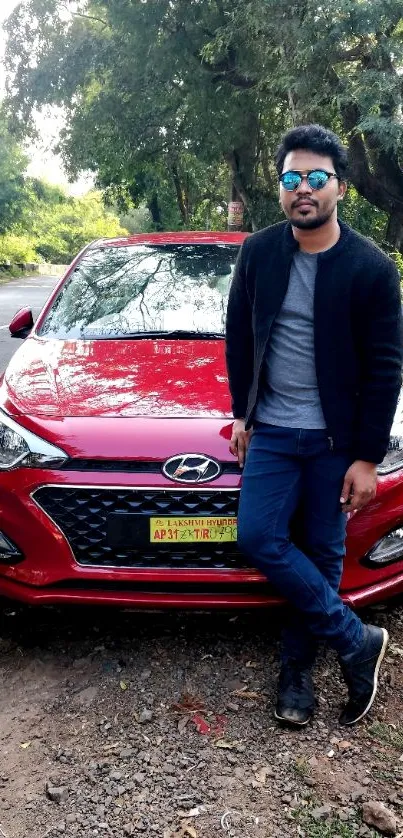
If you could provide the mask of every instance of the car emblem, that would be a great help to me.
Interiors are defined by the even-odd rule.
[[[218,462],[204,455],[191,453],[172,457],[165,462],[162,469],[165,476],[174,481],[186,483],[194,483],[207,482],[213,480],[218,477],[221,472],[221,468]]]

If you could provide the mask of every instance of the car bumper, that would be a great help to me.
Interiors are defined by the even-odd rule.
[[[138,608],[249,608],[278,606],[284,602],[260,572],[246,563],[244,557],[225,556],[194,566],[187,566],[187,556],[182,557],[180,567],[155,566],[155,556],[143,563],[141,556],[131,568],[118,563],[110,565],[104,558],[99,565],[95,559],[84,565],[76,543],[73,547],[65,531],[63,490],[70,499],[72,490],[87,493],[93,491],[103,502],[117,493],[125,501],[137,492],[149,498],[159,492],[170,493],[177,498],[182,490],[157,474],[136,475],[135,486],[132,474],[78,473],[33,470],[20,468],[13,472],[4,472],[0,479],[0,529],[21,551],[23,558],[18,563],[0,564],[0,596],[33,604],[75,603],[109,605]],[[376,502],[350,521],[348,530],[347,553],[341,591],[344,601],[353,607],[365,606],[403,592],[403,559],[385,567],[367,567],[362,559],[384,533],[403,524],[403,483],[395,478],[381,481]],[[239,491],[239,478],[228,474],[220,478],[214,485],[197,487],[204,499],[236,497]],[[45,508],[42,491],[53,487],[57,493],[62,517],[56,522]],[[97,505],[91,512],[96,523],[99,509]],[[78,525],[76,517],[70,527],[70,535]],[[94,520],[86,514],[86,522],[93,526]],[[226,514],[237,514],[232,506]]]
[[[89,580],[85,588],[69,587],[69,579],[61,586],[34,587],[5,578],[0,578],[0,596],[31,605],[93,605],[123,607],[137,609],[197,609],[201,610],[220,609],[245,609],[278,607],[286,604],[284,600],[270,593],[240,593],[228,592],[224,584],[221,591],[211,588],[210,592],[190,593],[181,589],[184,580],[178,580],[178,592],[163,590],[163,583],[159,586],[162,590],[158,591],[148,588],[136,591],[134,586],[127,587],[123,584],[112,591],[107,589],[107,584],[100,589],[94,588]],[[403,572],[385,582],[342,594],[343,601],[351,607],[357,609],[374,604],[402,593],[403,589]]]

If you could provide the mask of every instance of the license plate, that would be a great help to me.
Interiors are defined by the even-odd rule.
[[[150,539],[151,543],[212,542],[235,542],[237,538],[237,519],[228,517],[221,518],[207,517],[184,517],[176,518],[172,516],[168,518],[150,518]]]

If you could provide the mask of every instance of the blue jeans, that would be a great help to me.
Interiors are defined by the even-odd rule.
[[[345,473],[353,460],[349,451],[332,451],[326,430],[311,430],[288,428],[256,423],[245,462],[238,516],[238,546],[254,566],[258,567],[283,596],[295,607],[288,626],[283,633],[283,660],[293,658],[308,666],[313,663],[319,641],[325,641],[341,655],[356,651],[363,642],[363,626],[358,616],[343,602],[338,594],[345,551],[346,514],[341,511],[340,497]],[[290,524],[298,508],[300,519],[297,537],[290,533]]]

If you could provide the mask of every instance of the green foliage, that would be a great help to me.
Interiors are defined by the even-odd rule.
[[[33,239],[27,235],[20,235],[12,233],[0,235],[0,263],[6,263],[37,262],[38,255],[35,249]]]
[[[125,228],[129,234],[144,233],[152,232],[153,226],[151,216],[146,204],[142,204],[137,208],[132,208],[121,211],[117,205],[115,208],[115,212],[119,217],[119,221],[123,228]]]
[[[394,260],[396,264],[396,266],[400,276],[402,288],[403,288],[403,255],[400,253],[395,251],[391,255]]]
[[[371,238],[380,246],[384,243],[385,231],[387,223],[387,217],[385,213],[369,203],[366,199],[361,196],[353,186],[350,186],[343,201],[339,206],[339,214],[346,222],[363,235]]]
[[[90,241],[104,237],[114,237],[126,235],[126,231],[121,227],[118,219],[104,208],[100,194],[96,192],[91,192],[81,198],[68,198],[62,203],[53,206],[43,203],[39,214],[32,219],[33,225],[32,230],[36,245],[36,250],[42,260],[57,263],[69,263],[75,254]]]
[[[403,62],[401,0],[325,0],[318,6],[316,0],[218,0],[83,0],[69,12],[64,0],[23,0],[8,21],[9,104],[14,124],[25,135],[30,131],[32,110],[48,103],[65,106],[67,123],[60,147],[71,176],[86,168],[96,172],[98,186],[108,191],[110,201],[119,203],[122,210],[146,204],[155,230],[202,226],[224,226],[227,200],[241,197],[245,204],[247,227],[257,229],[280,218],[273,158],[280,136],[293,124],[316,120],[338,131],[349,145],[351,176],[356,192],[350,191],[343,213],[355,226],[381,243],[387,238],[390,247],[403,252],[403,143],[401,66]]]
[[[47,261],[62,264],[68,264],[81,248],[90,241],[101,238],[126,235],[127,231],[121,225],[116,215],[105,209],[100,193],[93,191],[81,198],[67,197],[60,188],[38,181],[29,181],[27,185],[27,198],[21,219],[11,233],[0,236],[0,261],[18,262]]]
[[[348,821],[343,821],[336,815],[325,820],[317,820],[312,816],[310,807],[302,807],[293,811],[293,817],[303,830],[305,835],[310,838],[333,838],[337,835],[340,838],[356,838],[357,833],[361,819],[358,813]],[[378,834],[376,830],[368,829],[368,835],[372,838],[377,838]]]
[[[0,108],[0,235],[10,229],[21,216],[26,199],[26,189],[24,176],[27,160],[8,130],[3,112]]]

